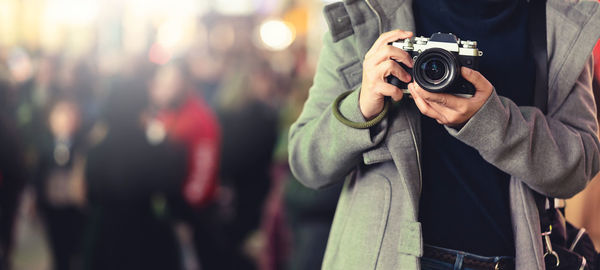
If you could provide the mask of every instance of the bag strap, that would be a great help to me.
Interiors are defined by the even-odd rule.
[[[534,106],[538,108],[545,114],[547,113],[548,95],[548,71],[547,48],[546,13],[546,0],[529,0],[529,16],[528,27],[530,39],[529,42],[529,50],[534,59],[535,71]],[[550,230],[551,222],[550,218],[546,214],[546,204],[548,203],[550,208],[554,208],[554,200],[536,192],[535,197],[539,212],[542,232],[546,232]]]
[[[548,72],[547,49],[546,13],[546,0],[530,0],[528,31],[529,29],[530,39],[531,37],[529,46],[531,54],[533,55],[535,63],[535,78],[534,101],[534,105],[538,108],[545,114],[547,113],[548,93]]]

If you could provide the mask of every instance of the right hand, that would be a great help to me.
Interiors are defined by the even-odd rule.
[[[412,37],[413,33],[407,31],[396,30],[383,33],[375,42],[365,56],[363,67],[362,85],[359,100],[359,106],[362,114],[368,120],[372,119],[382,111],[384,106],[384,99],[387,95],[396,101],[402,100],[403,94],[402,90],[387,82],[386,77],[392,75],[407,83],[411,81],[411,75],[407,72],[395,61],[400,62],[411,68],[413,67],[413,60],[407,52],[399,48],[387,44],[391,42]]]

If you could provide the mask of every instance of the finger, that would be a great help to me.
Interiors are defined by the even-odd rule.
[[[388,60],[378,65],[377,69],[379,76],[384,80],[390,75],[392,75],[396,77],[402,81],[407,83],[411,81],[411,75],[403,68],[396,62],[392,60]]]
[[[429,105],[429,107],[440,115],[440,118],[437,118],[441,123],[446,124],[455,124],[463,121],[463,116],[468,108],[468,99],[448,94],[439,94],[431,93],[423,89],[416,83],[412,83],[413,91],[422,99]],[[425,95],[434,96],[431,98],[427,98],[423,96]]]
[[[403,96],[403,91],[393,85],[386,83],[382,82],[378,84],[377,84],[376,88],[379,93],[384,96],[388,96],[392,98],[395,101],[399,101],[401,100]]]
[[[408,86],[414,101],[421,113],[431,118],[438,120],[438,121],[442,121],[443,117],[436,110],[430,106],[430,104],[421,97],[414,88],[414,84],[409,84],[409,86]]]
[[[371,48],[374,52],[378,50],[381,46],[386,45],[391,42],[412,37],[413,33],[409,31],[398,30],[394,30],[381,34],[377,40],[376,40]]]
[[[454,95],[443,93],[432,93],[425,90],[417,84],[413,83],[415,91],[421,96],[421,98],[427,101],[430,103],[456,111],[463,107],[466,100],[466,98],[459,97]]]
[[[391,46],[386,46],[381,48],[372,56],[371,61],[376,65],[387,60],[392,59],[398,62],[402,63],[408,67],[412,69],[414,62],[412,58],[409,53],[397,47]]]
[[[429,101],[422,96],[423,93],[428,94],[428,91],[419,91],[417,83],[413,83],[409,86],[412,89],[410,94],[415,93],[421,99],[429,106],[431,110],[435,111],[439,115],[438,122],[438,123],[451,126],[455,126],[463,124],[470,118],[469,113],[470,109],[469,108],[471,100],[467,98],[457,97],[458,96],[449,95],[451,102],[446,102],[446,106],[441,103],[433,102]],[[451,104],[449,103],[456,104],[456,107],[448,107],[447,104]],[[456,102],[451,100],[456,99]]]
[[[469,68],[463,67],[461,69],[461,73],[464,78],[468,81],[473,84],[476,89],[476,91],[491,91],[493,88],[490,82],[482,75],[477,71]]]

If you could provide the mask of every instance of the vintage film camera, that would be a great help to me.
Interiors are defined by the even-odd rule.
[[[463,66],[476,70],[478,69],[478,65],[479,57],[483,55],[483,52],[477,49],[477,41],[462,41],[451,33],[437,33],[428,38],[422,36],[414,38],[414,40],[407,39],[391,43],[392,46],[405,50],[413,57],[414,63],[414,69],[409,68],[403,64],[399,63],[423,89],[433,93],[448,93],[465,97],[472,97],[475,92],[475,87],[461,76],[460,68]],[[401,81],[397,78],[393,76],[388,76],[387,81],[401,89],[408,94],[407,83]]]

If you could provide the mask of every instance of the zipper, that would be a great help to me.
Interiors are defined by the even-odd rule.
[[[383,34],[383,28],[382,30],[383,24],[382,18],[379,13],[373,6],[371,2],[371,0],[365,0],[366,3],[371,10],[376,16],[378,19],[378,27],[379,35]]]
[[[409,124],[411,135],[412,137],[416,155],[419,174],[419,197],[421,196],[422,190],[422,174],[421,161],[420,154],[416,138],[415,130],[411,120],[410,119],[406,113],[405,112],[405,117],[406,117]],[[378,27],[379,35],[383,34],[383,23],[382,18],[378,11],[374,8],[371,2],[371,0],[365,0],[366,3],[371,11],[375,14],[378,19]]]

